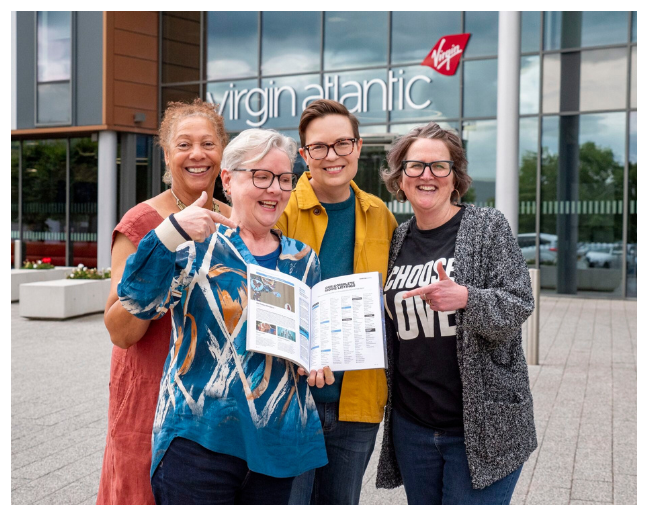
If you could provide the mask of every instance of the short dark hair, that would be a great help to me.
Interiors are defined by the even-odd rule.
[[[450,157],[453,162],[454,180],[454,187],[458,192],[458,196],[452,195],[450,200],[455,203],[467,192],[472,182],[471,178],[467,172],[467,161],[460,137],[454,131],[442,129],[436,122],[431,122],[426,125],[415,128],[396,140],[386,157],[388,168],[381,170],[381,176],[388,190],[395,196],[400,188],[398,182],[402,175],[402,162],[405,158],[410,146],[418,139],[439,139],[444,143],[450,153]]]
[[[305,135],[307,127],[314,120],[329,115],[341,115],[348,118],[352,126],[353,134],[356,139],[360,139],[359,128],[359,124],[358,120],[342,103],[328,99],[320,99],[313,102],[306,107],[302,113],[298,130],[302,148],[306,145]]]

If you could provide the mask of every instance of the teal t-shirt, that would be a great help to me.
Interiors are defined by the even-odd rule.
[[[353,190],[350,186],[350,195],[348,199],[339,203],[321,203],[328,216],[327,228],[321,246],[319,256],[321,266],[322,280],[345,275],[353,274],[354,262],[355,232],[355,195]],[[344,372],[334,372],[335,382],[331,385],[326,385],[322,388],[311,388],[312,395],[316,402],[333,402],[339,400]]]

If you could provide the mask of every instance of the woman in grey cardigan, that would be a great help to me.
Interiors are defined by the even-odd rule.
[[[532,312],[534,304],[527,266],[504,215],[492,208],[479,208],[457,202],[472,183],[466,171],[467,163],[459,136],[433,123],[414,129],[398,140],[387,156],[389,168],[381,173],[388,189],[402,202],[409,199],[415,216],[400,226],[393,235],[385,293],[387,339],[390,363],[388,370],[389,398],[385,416],[385,428],[377,478],[377,487],[392,488],[404,484],[409,504],[508,504],[523,465],[537,445],[527,367],[521,344],[521,325]]]

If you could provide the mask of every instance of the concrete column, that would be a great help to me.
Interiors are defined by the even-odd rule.
[[[519,105],[520,83],[520,37],[521,15],[520,11],[499,11],[498,67],[497,128],[496,189],[496,208],[502,212],[508,220],[515,235],[518,231],[519,187]]]
[[[112,232],[117,222],[117,133],[113,131],[101,131],[99,134],[98,155],[98,239],[97,253],[98,267],[103,268],[109,267],[111,263],[111,238]]]

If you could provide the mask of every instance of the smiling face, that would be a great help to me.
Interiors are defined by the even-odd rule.
[[[222,173],[222,179],[225,190],[229,190],[233,208],[231,218],[240,226],[256,233],[270,230],[276,223],[283,212],[290,198],[291,191],[285,191],[280,189],[277,179],[274,179],[270,187],[262,189],[254,186],[251,172],[242,171],[234,172],[224,169]],[[249,157],[242,160],[244,164],[240,168],[271,170],[275,175],[291,172],[291,163],[286,153],[273,147],[263,159],[254,163],[244,163]],[[257,155],[259,151],[251,151],[250,156]]]
[[[414,178],[408,176],[402,171],[399,183],[400,189],[404,192],[411,204],[418,219],[436,214],[444,214],[452,206],[451,195],[454,189],[454,170],[445,178],[438,178],[430,173],[430,168],[426,167],[424,172],[421,176]],[[444,142],[438,139],[418,138],[410,146],[404,160],[417,160],[427,163],[442,160],[451,160],[450,153]]]
[[[222,155],[222,147],[213,124],[205,118],[200,116],[191,116],[177,122],[174,133],[170,140],[168,150],[165,150],[165,161],[173,177],[172,188],[176,195],[187,205],[194,202],[204,190],[211,195],[219,172]]]
[[[325,158],[318,160],[312,159],[306,149],[301,148],[299,152],[308,165],[311,175],[311,184],[320,202],[341,202],[347,199],[349,195],[349,184],[357,174],[358,164],[362,143],[361,139],[355,142],[351,154],[344,156],[337,156],[332,148],[328,150],[328,154]],[[331,145],[342,139],[354,139],[354,134],[350,120],[344,115],[332,114],[312,120],[305,131],[305,137],[306,145],[321,143]]]

